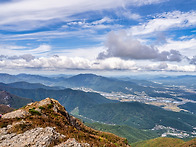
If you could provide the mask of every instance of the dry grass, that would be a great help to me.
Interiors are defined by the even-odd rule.
[[[109,147],[122,146],[127,146],[128,142],[125,138],[121,138],[113,134],[99,131],[97,131],[84,125],[84,124],[77,119],[69,115],[61,105],[57,104],[58,108],[59,112],[55,112],[53,108],[54,107],[53,103],[51,106],[51,104],[39,107],[36,108],[37,104],[33,104],[33,105],[22,108],[26,110],[27,111],[32,110],[37,112],[37,109],[39,109],[41,115],[37,115],[37,113],[31,113],[31,115],[22,120],[26,123],[24,124],[15,125],[10,132],[12,132],[21,133],[34,128],[38,127],[42,127],[44,128],[49,126],[51,127],[55,127],[57,132],[58,132],[65,135],[66,137],[65,139],[60,141],[64,141],[68,139],[69,138],[74,138],[79,142],[84,143],[88,143],[92,146],[96,147],[105,146]],[[14,118],[16,119],[4,119],[0,121],[0,127],[4,127],[10,124],[12,124],[21,121],[21,119],[20,119]],[[58,144],[60,142],[55,142],[54,144]]]

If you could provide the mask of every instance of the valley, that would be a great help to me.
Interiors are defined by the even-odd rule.
[[[79,88],[72,88],[75,90],[80,90],[86,92],[93,92],[98,93],[107,98],[111,100],[116,100],[122,102],[130,102],[134,101],[157,106],[164,108],[164,109],[173,111],[177,112],[184,111],[188,111],[188,110],[178,107],[187,103],[192,103],[196,104],[196,101],[188,99],[182,97],[180,96],[184,93],[181,92],[167,91],[169,88],[166,89],[166,91],[155,91],[156,93],[161,94],[166,94],[174,96],[175,98],[158,97],[154,97],[147,95],[144,91],[140,92],[134,91],[134,94],[128,94],[121,92],[112,92],[110,93],[99,91],[94,90],[90,88],[81,87]],[[174,86],[177,90],[177,88],[183,91],[184,91],[192,93],[196,93],[196,92],[191,89],[183,88],[180,86]],[[177,94],[178,96],[177,101],[176,98]]]

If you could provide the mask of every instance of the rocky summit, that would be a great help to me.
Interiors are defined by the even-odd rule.
[[[100,146],[107,146],[111,147],[120,146],[128,146],[127,140],[110,133],[107,133],[94,130],[86,126],[80,121],[74,117],[69,115],[69,114],[66,110],[59,102],[51,98],[47,98],[39,102],[31,103],[17,110],[4,114],[0,120],[0,147],[8,147],[6,146],[14,147],[23,147],[27,146],[38,147],[46,147],[50,146],[61,147],[77,147]]]

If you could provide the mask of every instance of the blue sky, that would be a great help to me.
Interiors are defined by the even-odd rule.
[[[115,73],[148,72],[170,72],[195,73],[196,69],[196,0],[106,0],[102,1],[98,0],[78,0],[74,1],[60,0],[0,0],[0,72],[17,73],[25,72],[34,73],[61,73],[100,72]]]

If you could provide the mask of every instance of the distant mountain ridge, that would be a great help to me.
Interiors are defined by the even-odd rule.
[[[41,83],[45,85],[54,86],[53,83],[57,82],[58,80],[59,79],[51,78],[47,77],[38,75],[25,74],[11,75],[3,73],[0,73],[0,82],[6,83],[6,84],[8,83],[21,82],[25,81],[23,82],[36,83]],[[62,78],[61,79],[62,81]]]
[[[112,91],[116,92],[133,93],[133,92],[127,89],[131,89],[131,88],[137,91],[143,91],[147,90],[152,92],[154,91],[150,89],[152,88],[147,88],[140,85],[137,85],[135,82],[118,80],[117,79],[109,78],[101,76],[98,76],[94,74],[81,74],[67,78],[61,77],[56,78],[52,77],[47,77],[36,75],[22,74],[16,75],[0,74],[0,82],[6,83],[21,82],[23,81],[31,83],[41,83],[45,85],[52,86],[60,86],[69,88],[82,87],[90,88],[94,90],[108,92],[112,92]]]
[[[117,102],[115,101],[109,100],[97,93],[87,92],[85,92],[77,90],[68,89],[60,90],[54,90],[39,88],[41,89],[28,89],[14,88],[6,86],[2,86],[1,84],[0,89],[1,90],[7,91],[15,95],[22,97],[33,99],[34,101],[38,101],[42,100],[43,97],[52,97],[58,100],[62,105],[66,107],[69,112],[73,110],[73,109],[77,107],[82,108],[89,106],[92,106],[96,104],[110,103]]]
[[[150,90],[150,88],[147,88],[136,84],[136,83],[129,81],[124,81],[112,78],[102,77],[104,76],[99,76],[92,74],[80,74],[69,78],[64,81],[65,85],[67,85],[67,87],[83,87],[90,88],[94,90],[106,92],[110,92],[108,93],[114,92],[133,93],[134,89],[136,91],[142,91],[140,92],[147,90],[147,89]],[[128,89],[133,89],[133,91],[132,91]]]
[[[59,85],[61,90],[63,88],[61,87],[72,88],[79,88],[83,87],[92,89],[96,91],[100,91],[109,93],[114,92],[121,92],[127,94],[136,94],[133,92],[142,92],[144,91],[148,96],[155,97],[163,97],[170,98],[175,97],[171,95],[166,93],[157,93],[154,91],[162,91],[166,90],[161,86],[159,84],[157,88],[156,86],[157,84],[150,82],[139,80],[122,80],[100,76],[93,74],[80,74],[75,76],[64,78],[66,77],[47,77],[36,75],[20,74],[18,75],[8,75],[14,78],[15,76],[15,79],[10,80],[6,80],[8,83],[19,82],[23,81],[31,83],[41,83],[48,86],[55,86],[59,87]],[[0,74],[0,82],[6,83],[4,79],[4,74]],[[52,88],[48,88],[46,89],[50,89]]]
[[[2,86],[15,88],[28,89],[39,89],[40,88],[47,89],[56,90],[63,89],[65,88],[54,86],[55,87],[46,86],[42,84],[38,83],[30,83],[22,81],[21,82],[17,82],[5,84],[6,83],[0,83],[0,88]]]

